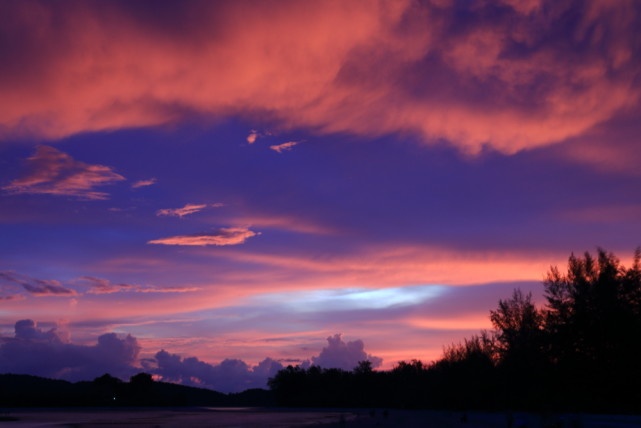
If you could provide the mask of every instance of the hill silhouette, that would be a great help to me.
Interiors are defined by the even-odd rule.
[[[150,374],[142,373],[132,377],[128,383],[107,374],[93,380],[73,383],[66,381],[49,379],[30,375],[4,374],[0,375],[0,401],[3,407],[89,407],[166,406],[170,407],[197,406],[227,407],[232,406],[268,406],[272,404],[270,391],[259,389],[251,389],[241,393],[225,394],[212,390],[162,382],[153,381]]]

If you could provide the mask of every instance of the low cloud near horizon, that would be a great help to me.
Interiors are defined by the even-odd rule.
[[[127,380],[132,375],[142,371],[157,375],[164,381],[213,389],[224,393],[239,392],[252,388],[266,388],[268,379],[285,366],[280,362],[268,357],[252,366],[239,359],[227,358],[217,364],[211,364],[194,357],[185,357],[162,350],[158,351],[152,359],[138,359],[142,347],[134,336],[106,333],[99,336],[96,345],[73,345],[67,335],[54,327],[47,329],[40,328],[34,320],[26,319],[15,322],[14,337],[0,337],[0,373],[27,374],[70,381],[91,380],[105,373]],[[360,361],[369,360],[374,368],[379,367],[383,359],[365,353],[363,340],[344,342],[339,334],[327,338],[328,346],[323,348],[318,356],[311,356],[311,363],[326,368],[354,369]],[[301,365],[308,368],[310,360],[305,360]]]

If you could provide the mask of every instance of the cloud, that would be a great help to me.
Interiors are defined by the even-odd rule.
[[[236,245],[244,243],[248,239],[261,233],[255,232],[246,227],[230,227],[228,228],[221,228],[211,232],[196,233],[187,235],[181,235],[149,241],[149,244],[175,245],[192,246],[200,246],[213,245],[217,246]]]
[[[140,370],[133,365],[137,362],[140,347],[136,339],[132,336],[120,337],[114,333],[109,333],[99,336],[97,344],[88,346],[76,345],[66,342],[64,335],[60,334],[55,327],[48,330],[41,330],[33,320],[22,320],[15,323],[15,338],[3,338],[3,342],[0,346],[0,366],[5,373],[28,374],[52,378],[66,379],[71,381],[88,380],[92,379],[107,372],[121,378],[127,378]]]
[[[57,333],[55,328],[45,331],[39,329],[34,321],[29,319],[17,321],[15,324],[15,339],[29,340],[48,341],[57,343],[62,342],[62,338]]]
[[[359,362],[367,360],[371,362],[373,368],[379,367],[382,363],[382,359],[378,357],[368,354],[364,350],[364,345],[363,341],[359,339],[354,341],[344,342],[341,337],[341,334],[336,334],[327,338],[328,346],[323,348],[319,355],[311,358],[313,364],[326,368],[338,368],[346,370],[351,370],[357,366]]]
[[[156,184],[157,180],[156,178],[151,178],[144,180],[140,180],[132,184],[131,187],[134,189],[149,186]]]
[[[58,281],[54,280],[43,280],[23,275],[10,271],[0,271],[0,280],[19,285],[32,295],[39,296],[71,296],[79,294],[75,290],[65,287]]]
[[[266,358],[256,365],[250,366],[240,359],[226,359],[218,364],[210,364],[193,357],[183,358],[177,355],[162,350],[155,355],[156,368],[146,367],[162,377],[162,380],[194,386],[205,387],[224,392],[238,392],[252,388],[266,388],[268,378],[273,376],[284,366],[270,358]]]
[[[108,193],[94,191],[93,187],[111,184],[126,178],[116,173],[109,167],[101,165],[91,165],[74,159],[69,155],[49,146],[38,146],[34,155],[28,158],[26,162],[30,172],[24,177],[14,180],[9,185],[2,187],[6,192],[17,194],[45,194],[73,196],[86,199],[108,199]]]
[[[7,301],[24,300],[25,298],[25,296],[21,295],[14,294],[10,295],[0,296],[0,301]]]
[[[399,132],[416,134],[427,143],[443,139],[468,152],[477,152],[487,146],[507,153],[557,142],[579,134],[629,108],[637,108],[641,91],[637,79],[640,62],[637,30],[641,9],[637,2],[559,2],[555,0],[536,2],[429,2],[370,0],[300,2],[192,1],[162,4],[143,2],[78,2],[61,9],[48,1],[3,2],[0,14],[8,18],[0,39],[14,41],[0,46],[5,66],[0,74],[0,89],[4,101],[0,110],[0,139],[27,137],[58,138],[83,132],[169,124],[188,119],[193,114],[214,119],[232,113],[282,128],[308,127],[319,133],[345,132],[369,137]]]
[[[256,143],[255,142],[260,135],[257,131],[254,130],[252,130],[245,140],[250,144]]]
[[[271,145],[270,148],[278,153],[282,153],[284,151],[288,151],[290,150],[299,143],[294,141],[289,141],[291,142],[286,142],[281,144],[275,145]]]
[[[196,287],[163,287],[145,286],[134,284],[126,284],[124,283],[114,284],[110,281],[106,279],[87,276],[78,278],[76,282],[81,285],[89,287],[88,293],[93,294],[108,294],[120,292],[154,293],[182,293],[200,290]]]
[[[158,216],[177,216],[182,218],[183,216],[196,213],[202,210],[208,206],[207,204],[186,204],[183,208],[169,209],[162,209],[157,211],[156,214]]]

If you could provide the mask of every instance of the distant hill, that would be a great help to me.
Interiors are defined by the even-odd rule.
[[[28,375],[0,374],[0,402],[2,407],[61,407],[112,406],[116,407],[129,406],[166,406],[170,407],[191,406],[211,406],[216,407],[239,406],[272,406],[272,396],[270,391],[259,389],[253,389],[233,394],[225,394],[207,389],[153,381],[150,375],[142,373],[131,378],[130,382],[125,382],[106,374],[94,380],[74,383]]]

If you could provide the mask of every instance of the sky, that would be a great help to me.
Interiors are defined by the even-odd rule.
[[[0,0],[0,372],[27,373],[72,380],[91,379],[107,372],[125,378],[144,369],[165,380],[233,392],[259,385],[289,363],[350,369],[363,358],[386,370],[402,359],[438,360],[444,347],[491,327],[489,312],[518,287],[543,303],[542,282],[551,265],[563,268],[569,255],[604,247],[628,263],[641,240],[641,3],[634,1],[503,0],[197,1],[64,1]]]

